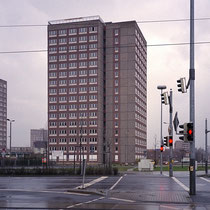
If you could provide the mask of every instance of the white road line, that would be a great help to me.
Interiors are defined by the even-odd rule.
[[[178,178],[172,177],[172,179],[176,182],[185,190],[189,192],[189,188],[177,179]]]
[[[113,190],[116,186],[121,180],[121,179],[127,175],[126,173],[125,175],[120,177],[117,181],[109,190]]]
[[[77,195],[88,196],[91,194],[85,194],[73,192],[68,192],[52,191],[45,191],[47,190],[39,191],[34,190],[20,189],[0,189],[0,191],[12,191],[16,192],[15,191],[21,192],[25,192],[40,193],[47,193],[62,194]]]
[[[162,173],[164,174],[162,175],[169,177],[169,175],[167,174]]]
[[[201,177],[199,178],[205,181],[210,182],[210,180],[209,180],[205,178]]]
[[[124,199],[117,198],[111,197],[108,199],[121,201],[133,203],[136,201]]]
[[[102,199],[106,197],[99,197],[101,198],[91,200],[86,202],[80,203],[75,204],[67,207],[66,208],[70,209],[71,208],[75,208],[73,207],[79,206],[84,204],[88,204]]]
[[[181,209],[179,208],[173,207],[166,205],[161,205],[159,206],[164,208],[171,209]]]
[[[91,181],[91,182],[84,184],[84,188],[88,187],[103,180],[109,177],[105,176],[103,176],[99,178]],[[82,185],[79,186],[74,189],[76,189],[82,188]]]

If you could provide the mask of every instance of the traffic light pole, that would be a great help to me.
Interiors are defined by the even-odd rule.
[[[190,0],[190,68],[189,72],[190,76],[190,100],[190,122],[192,122],[195,129],[195,95],[194,86],[195,78],[194,59],[194,0]],[[193,141],[190,142],[190,184],[190,190],[189,194],[191,195],[195,195],[196,193],[196,180],[195,161],[195,132],[193,132]]]
[[[160,130],[161,128],[160,137],[160,141],[161,147],[163,145],[162,130],[162,99],[161,101],[161,123]],[[163,169],[162,168],[163,161],[163,157],[162,153],[164,152],[160,152],[160,173],[162,176],[162,171]],[[161,95],[162,93],[162,88],[161,90]]]
[[[207,142],[207,135],[209,131],[210,133],[210,131],[207,130],[207,119],[205,119],[205,174],[208,175],[208,147],[207,149],[208,142],[207,144],[208,140]]]
[[[172,89],[170,89],[169,104],[169,111],[170,115],[169,113],[170,118],[169,121],[170,125],[168,126],[170,126],[169,135],[172,136],[172,140],[173,138],[173,133],[172,118],[173,113],[172,98]],[[169,176],[172,177],[173,177],[173,166],[172,162],[173,156],[173,143],[172,146],[170,146],[169,162]]]

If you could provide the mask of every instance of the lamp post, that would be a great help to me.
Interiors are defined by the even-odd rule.
[[[161,101],[160,99],[161,105],[161,114],[160,129],[160,145],[163,146],[162,131],[162,99]],[[160,174],[162,174],[162,161],[163,163],[162,151],[160,154]],[[162,95],[162,91],[167,88],[166,87],[165,85],[160,85],[156,87],[158,88],[156,89],[161,90],[161,93]],[[161,99],[161,97],[159,98]]]
[[[16,121],[14,120],[8,119],[6,120],[10,122],[10,143],[9,147],[10,151],[10,158],[11,156],[11,149],[12,135],[12,123]]]

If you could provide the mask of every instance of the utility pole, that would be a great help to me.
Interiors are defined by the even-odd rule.
[[[210,133],[210,129],[208,132],[207,127],[207,119],[205,119],[205,174],[208,175],[208,148],[207,144],[208,146],[207,135],[209,131]]]
[[[190,67],[189,74],[190,94],[190,122],[192,122],[195,129],[195,94],[194,87],[195,77],[194,58],[194,0],[190,0]],[[191,195],[195,195],[196,193],[196,180],[195,161],[195,132],[193,132],[193,141],[190,142],[190,186],[190,190],[189,194]]]
[[[173,133],[172,118],[173,112],[172,97],[172,89],[170,89],[169,104],[169,128],[170,126],[169,132],[169,136],[172,136],[172,141],[173,139]],[[172,145],[170,145],[169,163],[169,176],[172,177],[173,177],[173,166],[172,162],[173,158],[173,142]]]

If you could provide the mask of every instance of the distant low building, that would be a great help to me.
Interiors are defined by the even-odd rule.
[[[189,153],[190,149],[190,143],[188,142],[181,141],[177,141],[176,140],[174,149],[181,150],[186,153]]]
[[[13,155],[14,153],[17,154],[31,154],[32,153],[32,149],[29,147],[12,147],[11,150]]]
[[[33,152],[36,154],[45,154],[47,151],[47,141],[36,141],[35,143],[34,141],[34,145]]]
[[[31,129],[30,134],[30,146],[32,150],[35,154],[39,154],[37,153],[44,154],[42,153],[46,150],[48,138],[47,135],[47,130],[45,129]]]

